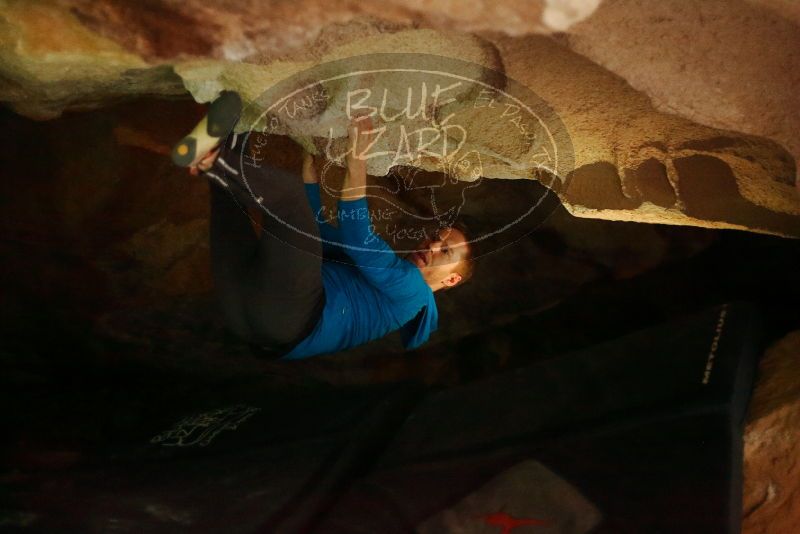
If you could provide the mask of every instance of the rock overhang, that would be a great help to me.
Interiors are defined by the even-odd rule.
[[[542,22],[552,2],[537,3],[538,11],[525,18],[516,2],[504,2],[505,16],[530,23],[501,25],[502,16],[473,15],[423,2],[394,2],[381,14],[335,5],[324,11],[314,2],[303,2],[292,10],[271,12],[272,18],[254,21],[258,7],[177,6],[167,1],[153,3],[151,16],[137,15],[117,2],[47,1],[28,3],[5,0],[2,13],[0,63],[3,75],[0,97],[20,113],[45,119],[66,110],[85,109],[146,93],[174,97],[189,93],[197,102],[209,102],[225,89],[239,90],[256,115],[263,89],[319,65],[357,56],[386,53],[450,57],[493,71],[530,89],[553,109],[568,133],[574,155],[571,169],[545,175],[573,216],[736,229],[800,237],[800,196],[795,186],[796,156],[770,138],[786,139],[785,133],[765,132],[747,123],[743,129],[759,136],[716,127],[721,123],[702,111],[672,107],[685,116],[664,112],[663,95],[639,80],[643,67],[630,73],[639,91],[599,64],[625,71],[606,59],[614,43],[597,53],[592,21],[602,24],[627,3],[607,2],[600,7],[572,2],[585,10],[574,17],[580,22],[564,47],[562,36],[531,35],[565,29]],[[513,179],[542,178],[535,165],[518,163],[533,148],[510,129],[492,128],[483,112],[462,107],[463,125],[470,138],[466,148],[480,155],[483,177]],[[282,133],[319,152],[325,137],[307,121],[285,122]],[[163,36],[169,29],[196,42],[177,44]],[[434,170],[440,162],[423,158],[416,162],[423,170]],[[392,160],[370,167],[373,174],[384,175]],[[345,116],[333,108],[325,117],[328,125]],[[123,20],[132,21],[124,34],[114,35]],[[300,24],[279,32],[280,20]],[[685,12],[713,9],[699,6],[683,6]],[[241,120],[238,131],[244,131],[252,117]],[[413,131],[412,119],[397,124]],[[157,13],[175,19],[155,22]],[[194,35],[206,23],[204,38]],[[257,32],[271,27],[269,38]],[[664,68],[655,65],[651,78]],[[333,137],[344,139],[344,128]],[[468,172],[459,179],[475,179]],[[797,53],[789,47],[783,54]],[[773,20],[763,13],[760,20]]]

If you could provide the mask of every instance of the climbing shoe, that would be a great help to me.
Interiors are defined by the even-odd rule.
[[[241,115],[242,105],[240,96],[235,91],[223,91],[219,97],[211,104],[207,114],[189,134],[176,144],[172,151],[171,156],[174,163],[179,166],[188,167],[195,163],[204,155],[215,148],[233,129]]]

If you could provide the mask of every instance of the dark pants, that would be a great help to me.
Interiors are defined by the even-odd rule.
[[[206,174],[211,184],[210,246],[213,278],[218,300],[229,329],[256,349],[263,348],[261,355],[275,357],[286,353],[311,332],[319,318],[325,301],[321,275],[322,252],[319,231],[299,177],[260,160],[248,157],[244,135],[232,136],[226,140],[218,158]],[[262,233],[257,236],[246,207],[257,207],[263,214]]]

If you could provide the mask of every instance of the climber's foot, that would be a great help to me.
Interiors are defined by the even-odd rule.
[[[242,105],[238,93],[231,91],[223,91],[221,95],[210,105],[208,113],[189,134],[185,137],[173,148],[171,156],[174,163],[179,166],[193,168],[206,156],[217,148],[220,143],[233,129],[240,116]]]

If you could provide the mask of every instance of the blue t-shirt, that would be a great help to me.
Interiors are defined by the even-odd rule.
[[[433,293],[414,264],[398,256],[388,244],[372,231],[366,198],[338,202],[338,228],[331,225],[321,217],[321,202],[318,184],[305,184],[306,194],[318,221],[323,244],[323,254],[328,257],[337,251],[346,253],[352,260],[353,264],[324,259],[322,266],[322,276],[326,301],[319,321],[313,331],[282,359],[296,359],[344,350],[380,338],[400,328],[404,346],[411,350],[423,344],[437,327],[438,313]]]

